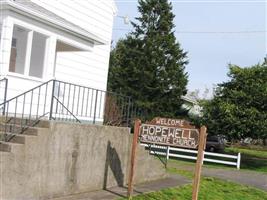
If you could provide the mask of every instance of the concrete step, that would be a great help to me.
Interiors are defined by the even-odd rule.
[[[20,134],[23,129],[24,129],[23,134],[28,135],[33,135],[37,136],[38,134],[38,130],[42,129],[46,129],[48,128],[38,127],[21,127],[21,125],[8,124],[0,123],[0,132],[8,132],[12,133],[11,132],[16,134]]]
[[[0,141],[0,146],[2,146],[2,149],[0,149],[0,152],[10,153],[12,152],[14,153],[21,152],[21,151],[25,146],[26,145],[17,143],[9,142]]]
[[[42,120],[30,119],[32,120],[27,119],[8,117],[7,118],[2,116],[0,118],[0,123],[6,123],[11,124],[24,125],[31,126],[45,128],[49,128],[50,126],[50,122],[49,120],[41,119]]]
[[[6,133],[7,134],[1,133],[0,136],[1,134],[0,138],[7,138],[8,140],[8,142],[12,143],[25,144],[25,139],[26,141],[25,135],[20,134]]]
[[[1,142],[0,143],[0,151],[5,152],[10,152],[11,150],[11,145],[9,143]]]
[[[40,120],[35,126],[35,127],[46,128],[50,128],[50,121],[48,120]]]
[[[1,132],[0,134],[0,138],[7,138],[9,143],[25,144],[27,138],[36,137],[35,135],[19,134],[9,133],[5,133]]]

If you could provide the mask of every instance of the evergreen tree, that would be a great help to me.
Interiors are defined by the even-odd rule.
[[[230,79],[229,81],[218,85],[213,99],[203,104],[203,112],[202,123],[208,126],[209,134],[224,134],[233,139],[240,139],[248,137],[259,139],[267,139],[267,69],[267,65],[263,64],[259,64],[254,66],[246,68],[242,68],[234,65],[230,65],[228,75]]]
[[[135,29],[124,39],[119,41],[111,53],[110,68],[108,83],[108,89],[117,92],[127,95],[132,97],[138,107],[145,111],[152,117],[156,116],[167,117],[174,117],[178,115],[182,103],[181,96],[186,94],[187,75],[184,71],[187,60],[187,53],[183,51],[176,39],[174,33],[174,27],[173,20],[175,16],[172,12],[172,5],[166,0],[139,0],[139,4],[138,9],[141,15],[140,17],[136,18],[137,22],[132,24]]]

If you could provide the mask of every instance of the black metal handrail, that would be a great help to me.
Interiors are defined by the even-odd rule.
[[[67,107],[54,96],[53,98],[57,101],[58,104],[59,102],[60,106],[61,106],[65,109],[70,116],[69,118],[68,115],[65,115],[64,112],[62,117],[58,116],[53,119],[57,120],[55,119],[61,119],[67,121],[71,120],[71,116],[74,120],[75,121],[81,123],[81,121],[70,111],[69,110]]]
[[[1,124],[2,132],[4,132],[4,141],[8,141],[14,137],[14,134],[21,134],[31,126],[35,125],[39,122],[41,118],[45,117],[49,113],[48,109],[49,107],[49,101],[46,100],[49,95],[49,90],[54,80],[50,80],[43,83],[25,92],[5,101],[4,103],[0,104],[6,107],[5,112],[3,115],[4,120],[4,124],[5,125]]]
[[[5,102],[7,98],[7,93],[8,83],[8,79],[6,78],[2,78],[4,79],[0,79],[0,86],[1,92],[1,96],[3,96],[3,102]],[[2,113],[4,116],[5,112],[5,103],[2,107]]]
[[[67,108],[68,108],[70,112],[78,118],[83,121],[91,122],[93,124],[100,124],[122,126],[128,126],[130,121],[130,113],[132,104],[131,99],[129,96],[120,95],[113,92],[106,91],[80,85],[56,80],[53,93],[56,98]],[[51,116],[60,112],[57,104],[52,104],[51,110],[50,114]],[[65,115],[62,112],[61,115]]]
[[[7,103],[15,99],[25,95],[27,93],[32,92],[32,91],[41,87],[48,84],[49,83],[55,80],[50,80],[48,81],[43,83],[37,86],[22,93],[12,98],[7,100],[6,103]],[[0,105],[1,105],[5,103],[5,102],[1,104]]]
[[[13,137],[12,133],[22,133],[30,127],[35,125],[43,118],[54,120],[79,122],[83,121],[95,124],[97,123],[109,125],[124,126],[129,126],[130,122],[130,115],[132,103],[130,97],[121,95],[114,93],[74,84],[56,80],[49,80],[17,96],[7,100],[0,105],[6,108],[3,114],[5,120],[4,129],[2,123],[0,126],[5,134],[6,135],[5,140],[8,141]]]

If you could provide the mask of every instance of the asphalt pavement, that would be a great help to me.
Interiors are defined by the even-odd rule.
[[[146,193],[156,191],[163,189],[172,187],[176,187],[191,183],[191,182],[192,181],[185,177],[178,175],[171,175],[170,177],[159,180],[154,181],[141,184],[134,185],[134,190],[133,195],[137,195]],[[117,199],[121,197],[127,197],[127,187],[113,187],[108,189],[85,193],[82,193],[74,195],[57,198],[51,199],[54,200],[112,200]]]
[[[238,170],[234,168],[233,169],[219,168],[211,168],[203,167],[202,170],[202,175],[204,176],[220,178],[221,179],[230,181],[257,188],[263,190],[267,191],[267,175],[263,173],[246,170]],[[194,172],[194,166],[184,165],[172,162],[169,162],[168,165],[169,168],[174,168],[178,169],[191,171]]]

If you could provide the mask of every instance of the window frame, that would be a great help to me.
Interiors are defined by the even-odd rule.
[[[7,71],[7,75],[16,76],[23,78],[40,81],[45,81],[47,77],[47,73],[46,75],[48,60],[47,60],[50,47],[50,45],[51,39],[53,35],[49,34],[49,32],[42,29],[21,21],[14,19],[13,18],[12,29],[12,34],[11,38],[13,39],[13,30],[15,26],[21,27],[26,29],[27,31],[28,29],[27,38],[27,42],[25,51],[26,51],[25,55],[24,70],[23,74],[9,71],[9,67],[10,63],[9,63]],[[44,59],[42,71],[42,77],[30,76],[30,67],[32,47],[33,37],[33,33],[35,32],[41,34],[47,37],[45,46],[44,55]],[[11,51],[12,46],[11,44],[10,49]]]

